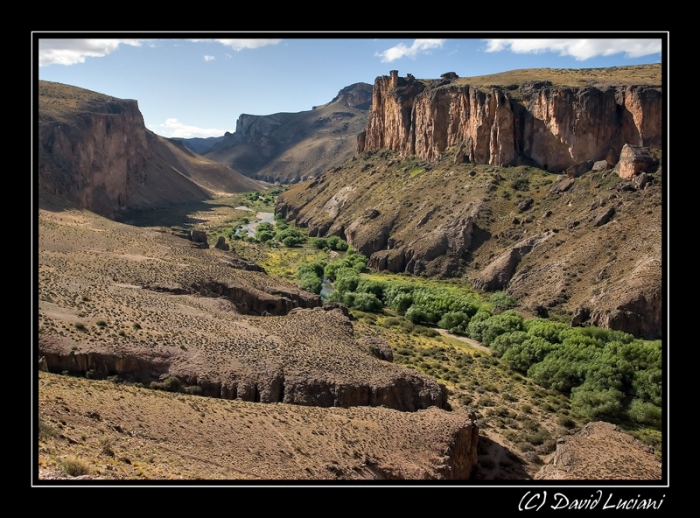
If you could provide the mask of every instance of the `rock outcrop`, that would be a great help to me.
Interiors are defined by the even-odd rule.
[[[642,147],[625,144],[620,154],[620,159],[615,168],[616,172],[621,178],[630,179],[641,173],[651,172],[655,172],[659,164],[659,160],[651,154],[650,149]]]
[[[465,156],[473,163],[508,166],[530,161],[549,171],[560,172],[577,164],[604,159],[609,152],[619,155],[624,145],[661,147],[662,94],[660,88],[646,85],[619,85],[575,87],[557,86],[547,82],[530,82],[518,85],[513,91],[503,87],[466,83],[467,79],[454,80],[448,84],[433,85],[429,82],[399,77],[397,71],[391,71],[391,76],[380,76],[375,80],[372,106],[362,151],[392,150],[403,156],[415,155],[420,158],[433,161],[450,148],[466,143]]]
[[[40,190],[74,206],[113,218],[128,208],[149,208],[164,204],[203,200],[224,192],[232,193],[259,189],[260,185],[252,179],[246,178],[230,168],[195,155],[179,142],[161,137],[146,129],[137,101],[120,99],[64,84],[39,81],[38,168],[38,184]]]
[[[485,268],[474,282],[474,288],[486,291],[495,291],[500,290],[507,286],[513,276],[518,265],[524,256],[532,251],[535,246],[554,235],[550,232],[544,235],[527,238],[517,243],[508,249],[499,256]]]
[[[135,100],[122,100],[56,83],[43,82],[39,83],[39,188],[65,199],[76,202],[79,206],[100,214],[112,216],[120,209],[124,208],[137,185],[143,182],[145,175],[144,163],[153,156],[147,141],[145,123]]]
[[[654,454],[652,448],[620,430],[614,424],[603,422],[594,422],[586,424],[581,431],[573,435],[560,438],[557,442],[556,450],[551,461],[536,474],[535,480],[662,480],[662,466],[660,461]]]
[[[162,383],[169,377],[177,378],[181,387],[197,386],[203,395],[229,399],[326,407],[383,406],[406,412],[432,407],[447,408],[447,389],[433,378],[391,362],[391,349],[385,342],[358,343],[346,307],[338,304],[322,308],[320,296],[304,291],[292,283],[257,271],[233,267],[234,253],[217,250],[198,250],[170,233],[121,224],[82,210],[66,218],[63,212],[40,211],[40,257],[42,268],[39,293],[41,322],[38,357],[45,356],[48,371],[81,373],[97,378],[118,375],[121,379],[145,384]],[[82,233],[75,232],[76,222]]]

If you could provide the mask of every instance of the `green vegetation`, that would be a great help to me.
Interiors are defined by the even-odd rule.
[[[364,258],[350,249],[347,258],[330,263],[312,263],[300,269],[298,274],[305,284],[320,290],[320,271],[323,266],[326,278],[334,280],[334,291],[328,299],[343,303],[363,313],[383,313],[390,311],[414,327],[436,326],[455,334],[465,335],[490,347],[494,355],[510,368],[526,375],[544,388],[552,389],[570,398],[571,410],[582,419],[627,419],[643,425],[659,426],[661,422],[661,342],[644,342],[624,333],[592,326],[575,328],[545,319],[525,319],[517,311],[502,308],[515,306],[515,300],[504,292],[493,293],[488,304],[473,296],[442,288],[425,286],[417,283],[368,279],[359,276],[365,266]],[[401,322],[397,317],[385,320],[389,326]],[[557,406],[547,402],[545,411],[556,411]]]

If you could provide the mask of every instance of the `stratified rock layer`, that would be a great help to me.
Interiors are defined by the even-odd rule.
[[[186,149],[181,142],[161,137],[146,129],[142,115],[135,100],[124,100],[64,84],[39,81],[38,184],[40,190],[70,203],[76,208],[84,208],[108,217],[113,217],[127,208],[149,208],[165,204],[188,202],[207,199],[219,194],[258,190],[261,185],[223,165],[203,158]]]
[[[259,271],[232,267],[231,253],[214,248],[201,249],[170,233],[120,224],[84,211],[40,211],[39,352],[51,372],[89,373],[96,378],[114,375],[146,385],[176,376],[182,386],[198,386],[203,395],[247,401],[329,407],[382,406],[403,411],[447,407],[447,389],[430,377],[387,361],[392,356],[388,344],[360,343],[353,337],[353,327],[343,307],[320,308],[320,297]]]
[[[402,78],[393,70],[390,76],[380,76],[375,81],[372,107],[361,151],[393,150],[403,156],[415,155],[420,158],[433,161],[450,147],[463,145],[465,157],[472,163],[508,166],[529,160],[550,171],[562,171],[578,163],[601,160],[611,151],[617,157],[624,145],[661,147],[662,96],[660,88],[646,85],[590,86],[580,88],[555,86],[547,82],[531,82],[513,86],[513,90],[492,86],[449,83],[436,86],[412,77]]]

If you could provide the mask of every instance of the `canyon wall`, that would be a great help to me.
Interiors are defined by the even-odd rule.
[[[41,202],[45,205],[46,197],[42,194],[50,194],[74,207],[88,210],[113,219],[123,209],[143,209],[174,203],[200,201],[225,192],[230,193],[258,190],[261,186],[256,181],[245,177],[228,167],[204,158],[189,151],[180,141],[158,136],[146,128],[137,101],[119,99],[87,90],[59,83],[39,81],[38,140],[38,180]]]
[[[110,98],[90,91],[94,96],[86,96],[73,100],[72,106],[61,105],[69,95],[61,92],[68,86],[42,82],[40,86],[39,120],[39,188],[99,214],[112,216],[124,206],[137,185],[143,181],[145,164],[152,154],[147,142],[145,125],[136,101]]]
[[[376,151],[389,148],[403,156],[414,155],[422,159],[433,161],[449,148],[462,145],[466,159],[472,163],[505,166],[524,164],[536,165],[552,172],[558,172],[580,162],[603,160],[611,151],[616,159],[624,145],[661,147],[662,97],[661,89],[653,86],[617,85],[577,87],[553,86],[551,82],[530,82],[502,87],[472,85],[448,81],[430,82],[416,80],[409,74],[407,78],[400,78],[395,70],[390,75],[376,78],[373,93],[373,102],[363,144],[359,144],[359,151]]]

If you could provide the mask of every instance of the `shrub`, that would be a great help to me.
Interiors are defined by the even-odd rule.
[[[486,322],[492,315],[491,310],[485,307],[481,307],[471,319],[468,326],[468,335],[472,338],[478,341],[482,341],[482,334],[486,327]]]
[[[48,438],[55,437],[57,434],[56,430],[46,421],[46,419],[39,415],[38,426],[39,424],[39,439],[45,440]]]
[[[528,191],[530,187],[528,178],[516,178],[510,182],[510,187],[514,190],[524,191]]]
[[[468,325],[470,318],[466,313],[460,312],[446,312],[438,322],[439,327],[447,330],[451,333],[463,335],[467,333]]]
[[[557,420],[557,424],[566,428],[573,428],[576,424],[576,422],[571,418],[567,416],[563,415],[559,416]]]
[[[504,362],[509,364],[512,368],[521,372],[527,372],[531,366],[540,362],[554,349],[554,346],[542,338],[535,337],[531,337],[518,344],[514,344],[503,354],[502,359]]]
[[[603,389],[591,383],[585,383],[579,387],[574,388],[571,393],[571,406],[574,411],[590,419],[609,418],[617,416],[621,409],[621,401],[624,395],[619,391],[615,389]]]
[[[112,448],[113,444],[111,438],[107,437],[100,439],[100,442],[101,452],[109,456],[114,456],[114,452]]]
[[[440,335],[440,333],[434,329],[427,327],[419,325],[414,326],[414,333],[428,337],[434,338]]]
[[[378,312],[382,310],[383,306],[380,300],[372,293],[355,293],[354,306],[356,308],[359,310],[369,312]]]
[[[203,391],[201,387],[197,385],[191,385],[193,386],[188,386],[185,390],[185,392],[191,395],[200,395],[204,392]]]
[[[505,333],[496,337],[490,346],[495,356],[500,357],[513,346],[519,345],[527,339],[529,338],[528,334],[523,331],[513,331],[515,332]]]
[[[303,275],[300,279],[300,287],[305,290],[316,294],[320,294],[322,289],[322,282],[320,278],[313,273],[310,272]]]
[[[383,299],[384,293],[385,283],[378,281],[365,280],[361,280],[358,285],[356,291],[359,293],[370,293],[375,295],[379,299]]]
[[[662,416],[662,409],[652,403],[643,401],[639,399],[634,399],[630,405],[628,410],[628,414],[631,419],[642,424],[658,426],[661,424]]]
[[[359,284],[360,280],[358,273],[354,270],[350,268],[342,268],[336,272],[336,279],[333,285],[336,291],[341,293],[348,292],[355,292]]]
[[[517,302],[515,298],[503,291],[499,291],[493,293],[490,297],[489,301],[494,308],[504,309],[513,307],[517,305]]]
[[[87,464],[83,461],[75,457],[70,457],[65,459],[61,462],[59,466],[62,471],[68,475],[74,477],[85,475],[89,473],[89,468]]]
[[[481,341],[486,345],[491,345],[497,336],[508,332],[519,331],[523,330],[523,319],[521,315],[512,310],[508,310],[500,314],[489,317],[483,324],[481,331]]]
[[[302,279],[300,278],[306,274],[311,273],[317,277],[322,278],[324,274],[325,262],[315,261],[314,262],[301,265],[297,268],[297,278]]]

